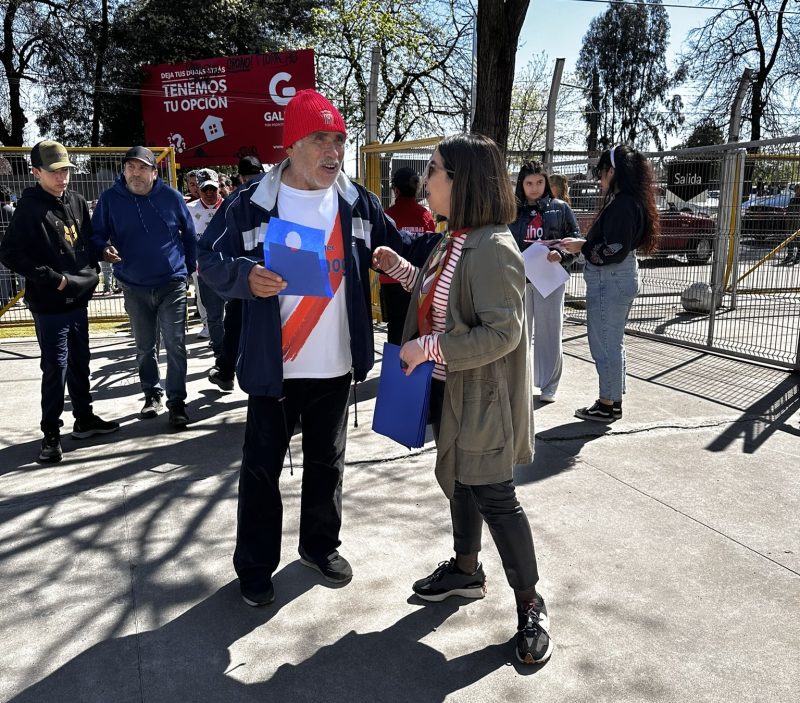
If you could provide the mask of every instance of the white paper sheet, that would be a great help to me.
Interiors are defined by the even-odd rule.
[[[568,281],[570,277],[566,270],[557,262],[551,262],[546,259],[550,249],[544,244],[534,242],[522,254],[524,262],[526,276],[543,297],[547,297],[557,288]]]

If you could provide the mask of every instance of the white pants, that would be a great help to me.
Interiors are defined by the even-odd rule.
[[[541,390],[541,394],[555,396],[562,373],[562,336],[564,309],[565,284],[561,285],[545,298],[538,291],[529,281],[526,285],[526,315],[529,330],[532,330],[533,368],[533,384]]]

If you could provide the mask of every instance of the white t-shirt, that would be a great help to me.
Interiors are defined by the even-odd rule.
[[[198,239],[204,232],[213,217],[224,200],[219,198],[215,206],[207,206],[199,199],[186,204],[192,218]]]
[[[284,378],[331,378],[347,374],[352,366],[345,288],[343,240],[338,215],[338,198],[335,186],[322,190],[299,190],[281,183],[278,196],[278,214],[281,219],[326,231],[325,245],[328,262],[328,275],[333,298],[306,296],[279,296],[282,327],[282,337]]]

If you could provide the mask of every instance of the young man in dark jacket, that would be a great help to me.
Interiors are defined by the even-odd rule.
[[[72,164],[64,147],[57,142],[46,140],[35,145],[31,153],[32,172],[39,183],[23,192],[0,248],[0,259],[8,268],[25,277],[25,300],[33,316],[41,354],[42,384],[42,410],[41,429],[44,435],[38,459],[43,462],[58,462],[62,457],[60,438],[61,414],[64,407],[64,388],[68,388],[75,420],[72,437],[80,439],[119,430],[119,423],[102,420],[93,413],[89,379],[90,358],[87,307],[99,279],[97,259],[90,244],[91,228],[89,209],[83,197],[67,190]]]
[[[342,512],[342,487],[350,380],[363,381],[375,361],[368,297],[371,248],[386,243],[401,247],[400,236],[391,221],[386,218],[376,197],[349,180],[341,171],[346,137],[345,123],[336,108],[323,96],[312,90],[299,91],[285,108],[283,145],[290,157],[264,175],[237,189],[210,223],[199,242],[200,275],[224,297],[243,299],[242,327],[236,373],[241,387],[249,396],[242,465],[239,482],[238,524],[234,562],[244,602],[259,607],[275,599],[271,577],[280,563],[282,512],[279,479],[293,427],[301,418],[303,430],[303,472],[299,544],[300,560],[332,583],[345,584],[353,577],[350,565],[338,552]],[[326,258],[324,269],[331,295],[280,295],[285,288],[299,281],[286,281],[264,265],[267,230],[295,233],[320,230]]]

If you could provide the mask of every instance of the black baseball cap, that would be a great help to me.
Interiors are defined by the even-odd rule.
[[[156,168],[156,160],[152,151],[142,146],[135,146],[127,151],[123,159],[123,163],[129,160],[138,160],[153,168]]]
[[[242,176],[257,175],[263,173],[263,165],[257,156],[249,155],[239,159],[238,170],[238,175]]]

